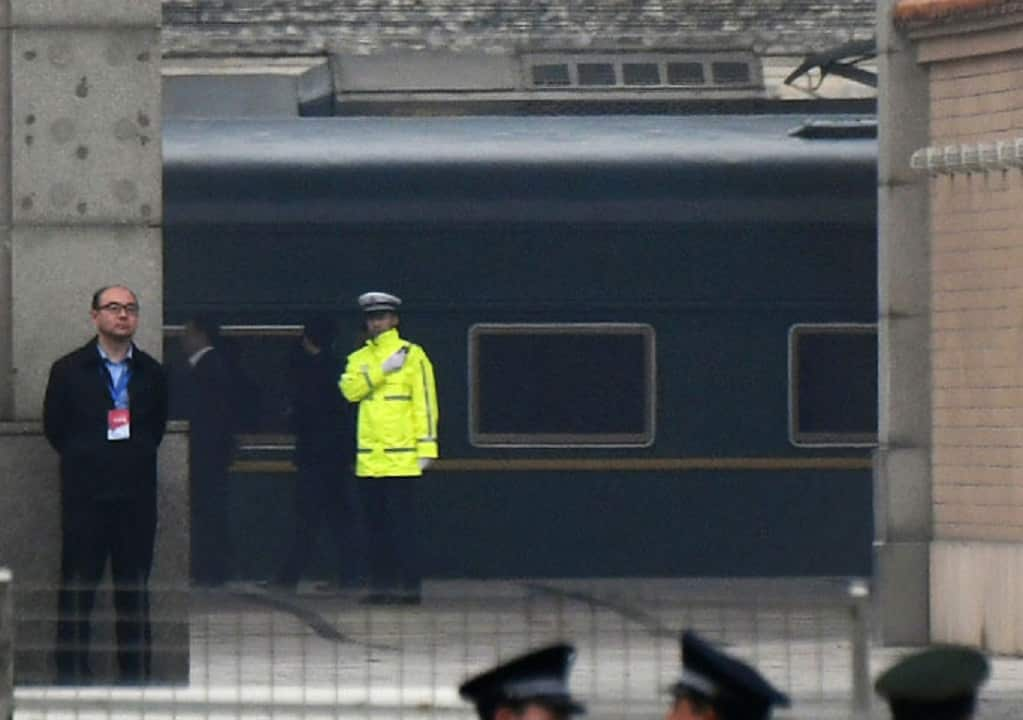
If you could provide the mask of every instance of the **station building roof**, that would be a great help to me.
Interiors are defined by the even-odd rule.
[[[547,42],[562,47],[567,40],[576,48],[600,45],[644,47],[660,45],[701,47],[745,44],[759,54],[802,54],[873,36],[876,0],[552,0],[541,5],[527,0],[437,0],[426,3],[411,3],[406,0],[383,0],[372,3],[356,0],[163,0],[163,40],[165,56],[304,56],[329,53],[373,53],[389,49],[489,50],[540,46]]]
[[[907,24],[929,23],[954,20],[960,18],[982,17],[1010,12],[1023,11],[1023,3],[1018,0],[899,0],[895,9],[895,18],[898,23]]]

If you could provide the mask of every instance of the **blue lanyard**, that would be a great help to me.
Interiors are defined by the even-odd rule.
[[[108,367],[104,366],[106,372],[108,389],[115,407],[119,409],[127,408],[129,405],[129,399],[127,391],[128,385],[130,381],[132,372],[130,364],[126,363],[116,383],[113,381],[113,376]]]

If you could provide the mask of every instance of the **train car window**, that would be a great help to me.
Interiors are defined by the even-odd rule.
[[[871,446],[877,443],[878,402],[877,353],[878,349],[876,324],[801,324],[791,327],[789,335],[789,411],[790,441],[797,446],[816,447],[843,446]]]
[[[702,63],[696,62],[669,62],[667,65],[668,85],[702,85],[705,81],[704,68]]]
[[[625,85],[657,85],[661,84],[660,70],[658,63],[623,63],[623,76]]]
[[[648,446],[654,442],[655,427],[656,365],[654,328],[645,324],[477,324],[469,330],[469,428],[471,444],[483,447],[565,447]]]
[[[712,73],[715,84],[727,85],[738,84],[746,84],[750,83],[750,69],[748,64],[744,62],[714,62],[712,65]]]
[[[555,64],[537,64],[532,66],[532,77],[533,85],[539,87],[560,87],[569,86],[571,82],[568,65],[563,63]]]
[[[577,63],[578,83],[582,86],[614,86],[617,82],[615,67],[612,63]]]
[[[221,337],[218,343],[233,374],[235,384],[229,393],[239,420],[238,432],[245,437],[258,437],[260,443],[290,444],[288,415],[289,397],[289,368],[299,350],[300,326],[254,326],[226,326],[221,329]],[[164,331],[164,360],[170,376],[171,416],[176,419],[186,417],[188,362],[180,343],[181,326],[165,326]]]

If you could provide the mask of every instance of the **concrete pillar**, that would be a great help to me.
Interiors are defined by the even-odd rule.
[[[8,568],[0,567],[0,720],[13,720],[14,715],[13,680],[13,657],[14,639],[12,574]]]
[[[12,333],[11,318],[11,182],[11,150],[10,127],[11,114],[10,55],[11,35],[9,2],[0,0],[0,420],[11,419],[13,412],[13,371],[11,337]]]
[[[13,385],[13,420],[38,419],[48,367],[52,360],[89,337],[88,298],[95,286],[122,281],[138,290],[144,312],[138,344],[159,356],[162,298],[161,182],[159,0],[12,0],[10,66],[11,102],[11,332],[15,378]]]
[[[38,420],[49,367],[56,358],[85,342],[93,334],[88,316],[90,295],[99,286],[117,282],[137,290],[142,308],[138,345],[159,358],[162,350],[162,159],[161,155],[160,0],[0,0],[0,122],[5,123],[0,138],[0,219],[0,421],[0,530],[0,565],[10,565],[18,579],[18,682],[45,682],[50,676],[60,555],[58,459],[43,437]],[[188,669],[187,589],[188,551],[187,436],[180,427],[168,435],[160,452],[159,526],[153,575],[154,673],[158,682],[183,681]],[[112,677],[113,668],[109,658],[94,658],[99,678]],[[103,592],[94,617],[111,613],[109,593]],[[110,627],[97,626],[96,645],[110,644]]]
[[[929,345],[930,258],[927,179],[910,170],[909,160],[913,151],[928,144],[929,91],[926,70],[917,63],[913,46],[897,32],[892,23],[893,0],[881,0],[878,4],[879,244],[879,446],[875,460],[875,578],[881,639],[890,644],[921,644],[929,641],[929,548],[932,535],[931,502],[931,399]]]

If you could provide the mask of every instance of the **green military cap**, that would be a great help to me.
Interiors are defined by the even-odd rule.
[[[950,645],[941,645],[927,649],[904,658],[884,672],[875,683],[876,692],[887,700],[895,720],[964,720],[972,715],[978,689],[989,676],[989,663],[982,653],[972,648]]]

